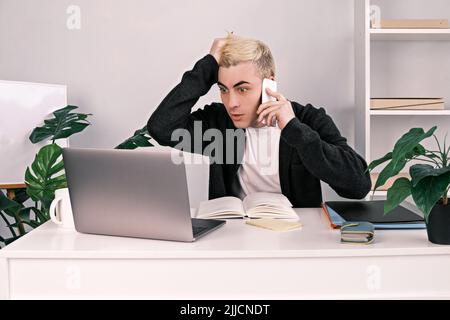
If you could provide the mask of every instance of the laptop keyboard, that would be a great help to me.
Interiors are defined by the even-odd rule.
[[[193,233],[194,235],[198,234],[203,231],[209,228],[206,227],[200,226],[197,226],[193,225]]]

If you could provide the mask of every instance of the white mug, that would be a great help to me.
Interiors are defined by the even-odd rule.
[[[55,191],[55,198],[52,202],[50,206],[49,214],[52,221],[60,226],[60,227],[75,230],[72,210],[70,201],[69,192],[68,188],[62,188],[64,189],[59,189]]]

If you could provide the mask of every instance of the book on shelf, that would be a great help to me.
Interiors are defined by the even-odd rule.
[[[406,173],[400,173],[388,179],[385,184],[377,188],[377,191],[387,191],[393,184],[397,178],[404,177],[411,179],[409,173],[404,172]],[[374,173],[373,171],[370,175],[372,183],[371,191],[372,190],[373,191],[377,180],[379,175],[379,173]]]
[[[392,20],[380,20],[379,28],[384,29],[449,29],[449,19],[394,19]]]
[[[291,203],[285,195],[276,193],[258,192],[246,196],[242,201],[240,198],[230,196],[218,198],[201,202],[196,214],[196,218],[201,218],[206,219],[210,218],[214,219],[235,218],[264,218],[287,219],[298,219],[298,216],[292,207]]]
[[[370,98],[370,109],[373,110],[443,110],[445,107],[443,98],[419,98],[406,97],[402,98]]]

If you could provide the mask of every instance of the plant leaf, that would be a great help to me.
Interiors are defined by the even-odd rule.
[[[16,236],[16,232],[11,228],[17,224],[19,233],[21,235],[25,234],[26,232],[21,224],[21,219],[19,215],[20,212],[23,207],[23,205],[19,204],[20,205],[16,206],[2,210],[3,213],[14,219],[14,223],[10,223],[10,222],[6,220],[7,222],[7,227],[10,228],[11,233],[15,236]]]
[[[29,207],[25,208],[23,208],[19,209],[17,214],[21,221],[25,221],[29,222],[31,220],[30,218],[30,214],[31,208]]]
[[[53,113],[56,119],[62,119],[66,117],[70,112],[70,111],[74,110],[78,108],[77,106],[69,105],[65,107],[57,110]]]
[[[151,138],[148,133],[147,128],[146,126],[141,129],[135,131],[133,136],[127,139],[123,142],[114,148],[117,149],[135,149],[139,147],[150,147],[154,145],[149,142]]]
[[[384,215],[391,211],[406,199],[411,193],[411,183],[409,179],[404,177],[396,179],[392,186],[388,189],[387,194],[387,198],[384,204]]]
[[[420,210],[424,213],[424,217],[427,222],[429,214],[438,201],[443,195],[450,183],[450,172],[448,172],[437,176],[427,176],[422,178],[417,184],[418,185],[412,187],[411,192],[415,203]]]
[[[29,227],[36,228],[38,227],[42,224],[34,221],[27,222],[25,221],[22,223],[31,226]]]
[[[367,169],[366,170],[366,171],[370,171],[379,165],[391,159],[392,159],[392,152],[389,152],[381,158],[377,159],[373,161],[369,164]]]
[[[410,159],[414,157],[414,156],[418,156],[425,155],[426,153],[426,149],[420,144],[419,144],[415,147],[414,147],[413,151],[406,154],[406,158]]]
[[[437,176],[450,172],[450,166],[448,167],[438,168],[434,168],[433,166],[426,164],[416,164],[410,167],[410,173],[412,185],[414,187],[424,178],[428,176]]]
[[[18,239],[19,237],[4,238],[0,236],[0,242],[2,242],[6,245],[7,245]]]
[[[14,189],[15,195],[14,201],[15,201],[18,203],[22,204],[29,199],[29,195],[26,192],[26,188],[21,188],[19,189]]]
[[[29,220],[31,221],[25,221],[17,222],[13,224],[13,227],[19,227],[19,225],[27,225],[33,228],[36,228],[40,226],[42,224],[35,221]]]
[[[9,209],[13,209],[22,207],[21,204],[15,201],[10,199],[1,191],[0,192],[0,211],[4,211]]]
[[[13,237],[17,237],[17,232],[13,229],[12,224],[6,217],[7,216],[13,218],[15,222],[19,219],[20,219],[17,214],[18,210],[20,210],[23,206],[22,204],[10,199],[0,190],[0,215],[4,221],[7,227],[11,233]],[[20,233],[23,230],[19,230]]]
[[[421,152],[424,150],[420,147],[419,142],[429,137],[433,134],[437,127],[435,126],[429,130],[425,133],[422,128],[412,128],[397,141],[392,152],[392,159],[381,172],[379,175],[375,185],[375,190],[379,187],[385,184],[388,179],[393,176],[397,175],[403,168],[409,159],[411,159],[413,154],[416,152]]]
[[[30,226],[30,223],[37,223],[37,227],[38,226],[42,223],[47,221],[51,218],[47,216],[37,208],[35,207],[25,207],[27,208],[22,208],[18,211],[18,215],[20,218],[21,222],[25,222],[29,224]],[[31,211],[33,211],[38,219],[40,219],[38,223],[37,219],[33,220],[31,218]]]
[[[69,113],[73,110],[79,107],[69,105],[65,107],[57,110],[53,112],[54,118],[44,120],[44,125],[33,130],[29,138],[32,143],[37,143],[46,139],[54,140],[68,137],[75,133],[83,131],[86,127],[90,125],[89,121],[86,120],[88,116],[93,114]]]
[[[393,154],[393,160],[400,156],[408,153],[412,151],[416,147],[419,142],[428,137],[432,136],[437,127],[433,126],[426,134],[422,128],[414,128],[410,129],[408,133],[404,134],[396,143],[394,147]]]
[[[371,162],[370,164],[367,168],[365,172],[370,171],[377,167],[381,164],[387,161],[392,159],[392,152],[389,152],[382,157],[378,159]],[[411,159],[416,156],[421,156],[425,154],[426,152],[425,148],[420,144],[413,149],[413,151],[407,153],[406,156],[407,159]],[[380,185],[374,184],[378,187],[384,184],[383,182],[383,184],[378,184]]]
[[[379,165],[387,161],[392,159],[392,152],[389,152],[381,158],[372,161],[368,167],[365,172],[370,171]],[[425,155],[426,151],[426,150],[423,146],[419,144],[413,150],[413,151],[406,154],[406,158],[409,159],[413,158],[414,156],[418,156]]]
[[[385,184],[386,182],[389,178],[398,174],[405,165],[407,161],[406,159],[400,159],[397,161],[390,161],[386,167],[381,171],[379,175],[374,188],[375,190],[379,187]]]
[[[67,187],[66,179],[64,174],[53,178],[54,175],[63,170],[64,167],[61,161],[58,160],[62,153],[62,149],[56,144],[50,144],[41,148],[36,156],[34,161],[31,166],[32,170],[28,167],[25,174],[25,182],[27,186],[27,194],[35,201],[41,201],[44,207],[48,207],[53,199],[55,190]]]
[[[49,169],[48,175],[52,176],[57,173],[58,173],[63,170],[64,170],[64,163],[65,162],[61,161]]]
[[[42,223],[48,221],[50,218],[48,214],[48,211],[42,210],[44,211],[42,211],[35,207],[30,207],[30,208],[35,214],[39,220],[39,223]]]

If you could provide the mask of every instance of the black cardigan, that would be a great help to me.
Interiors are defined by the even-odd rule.
[[[342,197],[354,199],[363,199],[372,188],[369,172],[364,173],[367,167],[366,161],[348,145],[331,118],[322,107],[318,109],[309,104],[304,106],[292,101],[291,102],[296,118],[292,119],[281,131],[279,151],[279,172],[281,189],[295,207],[320,207],[322,200],[320,180],[326,182]],[[202,132],[211,128],[219,129],[225,138],[225,129],[236,129],[225,108],[222,103],[211,103],[203,108],[191,113],[192,108],[201,96],[205,95],[218,80],[218,63],[212,55],[208,54],[196,63],[193,69],[184,73],[181,81],[164,99],[153,113],[148,121],[147,127],[150,135],[161,145],[174,147],[180,141],[171,141],[172,132],[178,128],[187,129],[193,135],[194,121],[201,121]],[[209,199],[225,196],[238,196],[240,188],[237,172],[241,163],[235,148],[235,159],[233,164],[214,163],[210,165]],[[202,142],[203,150],[210,142]],[[187,151],[195,151],[192,144],[192,149]]]

